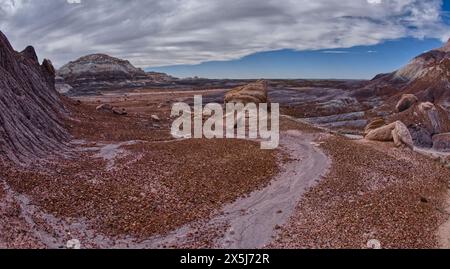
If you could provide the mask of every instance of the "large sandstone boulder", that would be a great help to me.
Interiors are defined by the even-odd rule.
[[[368,124],[365,128],[364,132],[364,136],[365,136],[370,132],[373,130],[377,129],[387,124],[383,118],[376,118]]]
[[[397,103],[396,107],[396,111],[398,112],[402,112],[408,109],[418,102],[418,98],[415,95],[411,94],[404,94],[401,98],[401,100]]]
[[[433,136],[433,149],[440,151],[450,152],[450,133],[443,133],[445,134],[440,134]]]
[[[392,123],[379,128],[373,130],[368,133],[365,138],[368,140],[386,142],[393,141],[397,147],[405,145],[411,148],[413,147],[413,141],[408,129],[402,122],[399,121]]]
[[[401,121],[397,121],[396,123],[395,121],[395,127],[393,131],[393,136],[394,144],[398,147],[405,145],[410,148],[414,148],[414,145],[411,134],[405,124],[404,125]]]
[[[228,92],[225,96],[225,103],[241,103],[245,104],[252,103],[258,104],[263,103],[268,103],[268,85],[266,81],[261,80],[254,83],[248,84],[244,86],[236,88]]]
[[[395,123],[390,123],[392,124],[385,125],[383,126],[370,131],[365,137],[368,140],[376,141],[380,141],[384,142],[393,141],[393,137],[392,133],[395,128]]]
[[[407,110],[400,113],[397,113],[387,117],[388,122],[402,121],[407,126],[412,136],[415,145],[421,147],[432,147],[432,137],[437,134],[450,132],[450,125],[449,112],[445,110],[442,106],[434,104],[430,102],[423,102],[421,103],[417,103]]]
[[[12,47],[5,36],[0,31],[0,160],[8,160],[18,163],[25,163],[37,158],[45,157],[50,152],[63,152],[66,148],[64,143],[70,136],[63,127],[62,120],[66,111],[54,84],[55,74],[53,66],[49,60],[44,60],[42,65],[39,64],[34,48],[28,47],[20,53],[16,52]]]

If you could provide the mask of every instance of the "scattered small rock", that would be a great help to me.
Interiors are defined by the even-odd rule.
[[[66,247],[69,249],[81,249],[81,244],[79,240],[77,239],[72,239],[68,241],[67,240]]]
[[[153,121],[159,122],[160,120],[159,116],[155,115],[152,115],[151,118]]]
[[[98,111],[111,111],[113,110],[113,106],[109,104],[102,104],[96,107],[97,112]]]
[[[127,109],[121,108],[123,109],[113,109],[113,112],[114,114],[124,116],[122,115],[126,115],[129,113],[125,110]]]

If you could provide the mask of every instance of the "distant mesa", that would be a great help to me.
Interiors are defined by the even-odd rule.
[[[392,97],[392,102],[396,102],[404,94],[414,94],[420,102],[429,102],[450,108],[450,39],[443,47],[429,51],[418,56],[405,66],[392,73],[377,75],[365,89],[380,97]]]
[[[58,70],[58,74],[70,82],[84,75],[91,74],[102,74],[106,78],[110,79],[114,78],[121,79],[133,79],[145,76],[145,73],[142,69],[136,68],[128,61],[116,58],[103,54],[94,54],[82,57],[75,61],[70,62]]]
[[[129,61],[109,56],[105,54],[93,54],[82,57],[63,66],[57,72],[57,87],[60,92],[76,94],[84,94],[101,90],[110,90],[142,87],[169,84],[177,79],[164,73],[150,72],[146,72],[139,68],[134,67]]]

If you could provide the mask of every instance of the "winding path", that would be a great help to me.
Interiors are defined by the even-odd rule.
[[[263,189],[252,193],[247,198],[242,198],[231,204],[227,205],[223,208],[223,213],[211,219],[204,227],[212,227],[226,224],[228,228],[224,236],[217,239],[214,246],[218,248],[229,249],[257,249],[262,248],[271,242],[276,234],[278,226],[284,225],[292,214],[299,201],[307,190],[320,180],[327,171],[331,164],[328,158],[314,143],[314,135],[292,130],[281,134],[281,147],[289,156],[291,161],[284,165],[281,172],[273,179],[270,185]],[[189,241],[188,236],[197,230],[189,224],[177,230],[172,232],[165,236],[157,236],[137,244],[127,241],[115,242],[120,245],[125,244],[134,248],[158,248],[165,245],[179,245]]]
[[[281,173],[276,176],[271,185],[259,191],[254,192],[247,198],[239,200],[225,208],[225,214],[223,217],[229,222],[231,227],[223,238],[219,241],[217,246],[221,248],[243,248],[247,249],[260,248],[271,242],[278,226],[284,225],[292,214],[299,201],[305,192],[317,182],[320,178],[327,171],[330,164],[327,156],[314,146],[313,139],[313,135],[307,135],[297,131],[289,131],[286,133],[282,134],[281,145],[290,156],[292,161],[286,165]]]
[[[205,223],[195,223],[184,226],[164,236],[155,236],[147,240],[139,241],[131,237],[120,239],[114,239],[103,236],[88,228],[85,223],[70,224],[42,212],[23,196],[14,193],[8,188],[12,195],[19,204],[24,218],[30,227],[34,227],[33,232],[48,248],[57,248],[66,244],[64,240],[67,236],[64,231],[71,230],[77,230],[78,236],[74,238],[82,238],[87,241],[81,242],[81,246],[94,244],[98,248],[145,248],[149,249],[160,248],[164,246],[178,246],[190,243],[191,235],[196,232],[203,233],[210,227],[228,227],[223,237],[214,239],[214,247],[218,248],[233,249],[246,248],[255,249],[262,248],[271,242],[277,231],[277,226],[281,226],[287,222],[304,193],[324,175],[330,166],[330,162],[326,155],[315,146],[313,134],[306,134],[299,131],[289,131],[281,134],[280,147],[290,156],[290,161],[282,166],[281,171],[272,181],[270,185],[258,191],[251,193],[248,197],[239,199],[233,203],[225,206],[220,214]],[[51,226],[53,231],[58,236],[52,236],[45,231],[37,228],[31,216],[37,216]]]

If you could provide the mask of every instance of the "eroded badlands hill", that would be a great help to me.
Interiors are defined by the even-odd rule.
[[[62,126],[61,119],[65,109],[59,95],[54,88],[55,70],[50,61],[46,59],[40,65],[33,47],[28,47],[20,53],[14,50],[4,34],[0,32],[0,159],[9,160],[16,162],[26,162],[34,158],[43,156],[49,151],[61,151],[64,147],[63,142],[68,138],[68,134]]]
[[[422,54],[413,59],[410,63],[393,73],[378,75],[366,89],[371,91],[375,94],[397,100],[403,94],[413,94],[417,96],[421,102],[429,102],[449,108],[450,106],[450,39],[449,42],[442,47]]]
[[[96,90],[105,89],[133,88],[159,84],[167,84],[176,79],[163,73],[159,73],[153,72],[147,73],[142,69],[134,67],[129,61],[120,59],[103,54],[94,54],[82,57],[65,65],[58,70],[58,74],[60,81],[70,86],[69,90],[73,93],[77,94],[84,93],[88,93]]]

